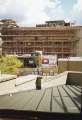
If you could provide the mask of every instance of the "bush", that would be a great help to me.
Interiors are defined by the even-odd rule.
[[[3,73],[16,73],[17,72],[17,68],[21,67],[22,66],[22,62],[15,56],[5,55],[7,56],[0,56],[0,71]]]

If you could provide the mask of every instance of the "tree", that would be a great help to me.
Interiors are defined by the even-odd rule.
[[[22,66],[22,62],[15,56],[5,55],[7,56],[0,56],[0,71],[3,73],[16,73],[17,72],[17,68],[21,67]]]

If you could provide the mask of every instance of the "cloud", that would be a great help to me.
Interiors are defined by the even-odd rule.
[[[74,4],[72,9],[70,13],[70,19],[76,21],[77,21],[78,24],[82,23],[82,0],[77,0],[75,4]]]
[[[12,18],[17,20],[19,24],[21,24],[25,25],[30,26],[41,23],[44,23],[44,21],[49,20],[60,19],[64,19],[64,12],[62,8],[60,0],[0,0],[0,17],[1,19],[6,18]]]
[[[64,12],[64,10],[62,8],[61,1],[57,0],[51,0],[53,1],[49,2],[45,9],[45,10],[47,14],[50,18],[52,20],[65,19]]]
[[[15,19],[19,22],[25,19],[25,15],[26,9],[24,9],[24,4],[21,4],[23,3],[18,1],[20,0],[0,0],[0,4],[1,3],[0,6],[0,16],[1,20],[3,18],[11,18]],[[4,2],[1,1],[6,1]]]

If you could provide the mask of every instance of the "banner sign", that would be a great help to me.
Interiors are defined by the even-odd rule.
[[[43,64],[49,64],[49,59],[45,58],[43,58],[42,63]]]

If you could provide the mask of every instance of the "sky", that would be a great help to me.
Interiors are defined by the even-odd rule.
[[[68,21],[75,22],[75,24],[82,24],[82,0],[0,0],[0,19],[10,18],[11,19],[15,19],[20,26],[35,26],[37,24],[41,24],[45,22],[46,21],[51,20],[49,21],[54,20],[63,20]]]

